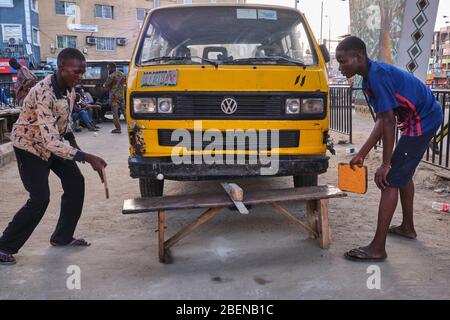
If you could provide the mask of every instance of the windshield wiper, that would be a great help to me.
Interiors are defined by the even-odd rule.
[[[164,56],[160,57],[157,57],[148,59],[141,61],[141,64],[152,63],[150,62],[170,61],[175,61],[192,60],[192,58],[197,58],[204,62],[206,62],[212,65],[216,68],[218,67],[218,63],[215,62],[208,59],[203,58],[195,56],[193,56],[190,58],[186,57],[174,56]]]
[[[185,57],[167,56],[163,56],[159,57],[156,57],[148,59],[141,61],[141,64],[153,62],[168,61],[175,61],[186,60],[186,58]]]
[[[270,62],[271,61],[276,62],[283,61],[291,63],[300,66],[306,66],[303,62],[292,60],[288,58],[281,56],[271,56],[269,57],[262,57],[244,58],[227,61],[227,63],[234,64],[250,63],[255,62],[262,62],[266,61]]]
[[[200,60],[208,63],[212,65],[216,68],[218,68],[218,63],[209,59],[204,58],[197,56],[192,56],[191,59],[194,58],[200,59]]]

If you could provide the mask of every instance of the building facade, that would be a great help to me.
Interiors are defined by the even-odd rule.
[[[16,71],[9,68],[8,62],[10,58],[14,57],[28,66],[34,67],[38,67],[40,63],[40,47],[39,6],[38,0],[0,0],[0,81],[5,82],[9,81],[13,78]]]
[[[450,27],[444,27],[434,33],[433,41],[431,51],[431,57],[429,61],[429,65],[427,77],[426,83],[433,88],[440,89],[450,89],[450,84],[448,79],[450,78]]]
[[[71,47],[77,48],[85,54],[87,60],[129,60],[141,26],[147,11],[155,7],[177,4],[190,3],[230,2],[231,1],[209,0],[126,0],[96,0],[92,1],[80,0],[59,1],[55,0],[39,0],[41,11],[40,19],[41,33],[41,60],[55,67],[57,54],[64,48]]]

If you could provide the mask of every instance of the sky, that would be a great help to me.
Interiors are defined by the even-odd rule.
[[[321,18],[321,4],[323,1],[323,27],[322,25],[323,38],[327,39],[329,38],[328,34],[331,33],[331,39],[336,39],[340,36],[349,33],[349,26],[350,22],[349,11],[349,2],[344,0],[326,0],[322,1],[316,0],[299,0],[298,5],[299,10],[305,14],[312,29],[317,39],[320,40]],[[450,0],[440,0],[437,20],[435,30],[439,30],[441,27],[450,26]],[[291,7],[295,7],[295,0],[247,0],[247,3],[253,3],[279,5]],[[449,18],[443,18],[446,14]],[[437,0],[429,0],[432,1],[439,1]]]

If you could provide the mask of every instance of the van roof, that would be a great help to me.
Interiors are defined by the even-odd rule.
[[[181,9],[185,8],[200,7],[236,7],[257,8],[278,9],[289,10],[301,13],[300,11],[294,8],[285,6],[277,5],[260,4],[256,4],[252,3],[253,4],[222,3],[204,3],[202,4],[180,4],[168,5],[152,9],[151,11],[158,11],[162,10],[179,8]]]

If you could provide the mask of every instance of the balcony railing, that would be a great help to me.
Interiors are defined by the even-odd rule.
[[[22,58],[26,56],[28,56],[27,53],[25,45],[21,44],[12,44],[0,42],[0,57],[3,58]]]

